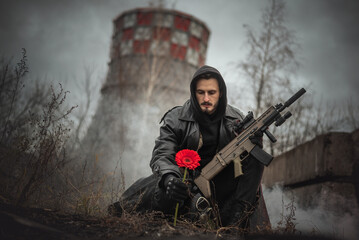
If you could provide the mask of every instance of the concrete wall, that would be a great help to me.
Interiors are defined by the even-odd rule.
[[[359,150],[359,129],[351,133],[330,133],[316,137],[316,138],[293,149],[275,158],[269,167],[265,169],[262,183],[269,187],[278,183],[292,190],[298,199],[298,203],[304,206],[312,206],[321,205],[333,210],[341,210],[348,211],[358,205],[358,182]]]

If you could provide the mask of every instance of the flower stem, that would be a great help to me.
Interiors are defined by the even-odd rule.
[[[176,206],[175,214],[174,221],[174,226],[176,226],[176,222],[178,213],[179,203],[177,203]],[[187,173],[187,168],[185,168],[184,175],[182,181],[183,183],[185,181]]]

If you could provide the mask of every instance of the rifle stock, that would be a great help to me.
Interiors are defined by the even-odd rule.
[[[251,112],[245,118],[248,123],[248,126],[245,125],[243,131],[221,150],[213,158],[202,170],[200,175],[194,181],[197,186],[206,198],[210,198],[212,194],[211,191],[210,181],[219,173],[231,163],[233,162],[234,166],[234,176],[237,177],[243,174],[241,162],[242,161],[251,155],[266,166],[268,166],[274,157],[269,154],[250,141],[249,137],[259,131],[266,134],[272,142],[276,141],[275,137],[268,131],[268,127],[275,122],[275,126],[279,126],[292,115],[288,112],[283,116],[279,113],[294,102],[306,92],[304,87],[295,94],[284,104],[279,104],[270,107],[260,116],[255,121]]]

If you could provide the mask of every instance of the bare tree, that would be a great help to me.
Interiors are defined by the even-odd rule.
[[[95,95],[98,90],[100,81],[94,77],[95,73],[95,68],[91,66],[84,66],[84,76],[79,80],[75,81],[76,85],[75,90],[78,94],[73,101],[76,102],[77,107],[76,111],[74,111],[72,115],[75,119],[75,123],[72,135],[73,140],[71,144],[73,144],[72,148],[77,148],[81,146],[81,140],[90,122],[90,112],[93,107],[96,98]]]
[[[299,45],[296,43],[294,33],[285,27],[285,3],[281,0],[271,0],[269,6],[267,6],[263,12],[261,21],[262,25],[259,35],[248,25],[244,25],[247,33],[247,43],[250,49],[245,61],[240,62],[239,66],[244,72],[251,84],[256,106],[254,112],[256,116],[268,107],[281,90],[286,89],[291,86],[290,74],[294,71],[299,64],[296,59],[295,52]]]
[[[240,62],[238,66],[242,71],[250,84],[250,88],[255,102],[254,113],[256,117],[272,105],[286,100],[290,96],[298,90],[293,88],[293,80],[292,78],[300,64],[296,56],[296,52],[300,47],[296,40],[294,32],[288,29],[285,24],[285,3],[281,0],[271,0],[267,7],[263,10],[261,20],[261,27],[258,34],[249,25],[244,25],[247,35],[247,44],[249,47],[249,51],[245,60]],[[288,146],[293,147],[293,144],[299,142],[297,137],[298,131],[303,131],[303,123],[298,116],[303,117],[301,114],[305,112],[305,109],[309,108],[313,105],[307,101],[300,99],[295,105],[294,114],[297,119],[291,119],[290,122],[280,128],[273,128],[272,130],[276,137],[280,139],[277,144],[273,145],[272,143],[266,144],[272,154],[284,151]]]
[[[270,4],[264,9],[261,20],[261,28],[258,34],[249,26],[245,25],[247,36],[247,44],[249,47],[249,51],[245,61],[241,61],[238,66],[251,84],[250,86],[255,104],[254,112],[256,117],[263,112],[271,105],[287,100],[287,98],[297,91],[294,87],[293,77],[300,64],[295,53],[300,49],[300,45],[296,40],[295,34],[285,26],[285,3],[281,0],[270,0]],[[279,154],[292,148],[319,135],[332,131],[347,131],[355,129],[359,126],[357,119],[357,109],[351,100],[341,105],[330,103],[314,102],[313,96],[309,93],[307,94],[290,107],[294,116],[279,128],[272,127],[271,130],[279,141],[275,144],[265,142],[265,146],[273,154]]]
[[[14,121],[22,117],[17,108],[19,104],[20,100],[20,92],[24,85],[24,77],[28,71],[27,62],[26,50],[24,48],[22,51],[22,57],[15,68],[11,70],[11,66],[9,62],[4,62],[6,61],[2,59],[1,74],[0,99],[1,113],[0,113],[2,125],[1,130],[1,142],[11,139],[11,136],[14,132],[12,128]],[[18,115],[19,118],[16,118],[15,115]]]

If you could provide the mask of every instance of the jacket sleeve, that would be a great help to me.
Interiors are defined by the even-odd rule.
[[[175,162],[175,156],[179,149],[179,144],[181,140],[182,134],[180,129],[178,128],[179,122],[177,114],[177,111],[172,111],[167,113],[163,120],[164,122],[160,129],[160,133],[159,137],[155,140],[155,146],[152,153],[152,157],[150,165],[154,174],[158,177],[161,183],[163,175],[170,173],[180,177],[181,175],[179,168]]]

